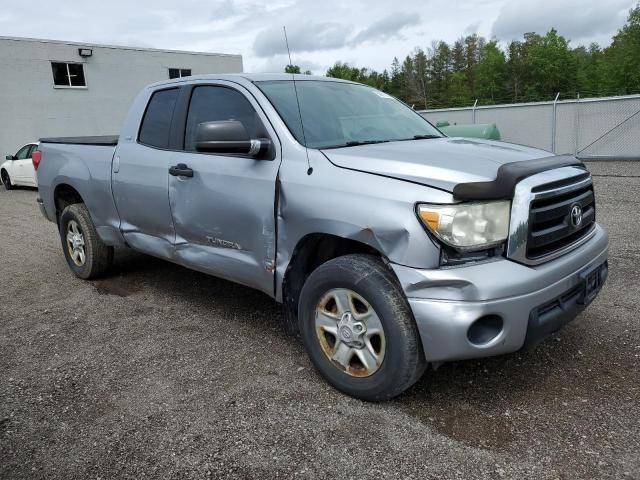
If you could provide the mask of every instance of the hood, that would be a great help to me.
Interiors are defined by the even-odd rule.
[[[498,169],[502,164],[548,157],[553,154],[546,151],[529,147],[501,142],[475,139],[442,137],[442,138],[394,142],[321,150],[335,166],[369,173],[381,175],[437,188],[451,192],[456,185],[460,183],[493,181],[496,177]]]

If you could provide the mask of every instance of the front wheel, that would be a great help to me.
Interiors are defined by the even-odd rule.
[[[66,207],[60,215],[59,229],[64,255],[71,270],[79,277],[83,279],[89,279],[97,277],[105,273],[111,265],[113,258],[113,247],[106,246],[99,237],[89,214],[88,210],[84,204],[73,204]]]
[[[15,187],[14,186],[11,181],[10,177],[7,171],[6,170],[2,170],[0,175],[1,177],[2,182],[6,190],[11,190]]]
[[[419,379],[426,366],[417,327],[406,299],[392,274],[379,258],[369,255],[348,255],[331,260],[317,268],[307,279],[301,293],[299,305],[299,318],[301,335],[312,362],[328,382],[341,391],[354,397],[369,401],[387,400],[403,392]]]

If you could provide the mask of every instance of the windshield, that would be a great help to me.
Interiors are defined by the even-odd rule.
[[[293,81],[289,80],[255,82],[274,106],[298,142],[310,148],[328,148],[400,140],[441,137],[441,133],[418,114],[408,107],[388,94],[367,86],[340,82],[305,80],[295,82],[300,103],[299,115]],[[304,137],[300,122],[300,113],[304,124]]]

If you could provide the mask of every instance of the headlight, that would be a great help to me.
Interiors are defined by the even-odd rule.
[[[465,203],[445,205],[422,204],[418,206],[418,215],[426,227],[437,237],[447,245],[462,250],[476,250],[495,246],[505,241],[509,231],[510,201],[493,201],[482,203]]]

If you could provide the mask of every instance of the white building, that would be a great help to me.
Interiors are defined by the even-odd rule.
[[[145,85],[168,78],[209,73],[242,73],[242,55],[178,51],[88,44],[47,40],[5,37],[0,36],[0,152],[2,160],[6,154],[13,154],[23,144],[50,136],[110,135],[118,134],[133,99]]]

